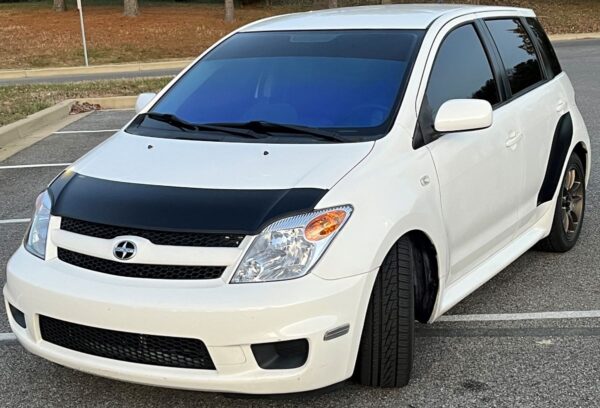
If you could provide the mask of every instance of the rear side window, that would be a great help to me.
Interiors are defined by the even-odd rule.
[[[497,85],[488,59],[480,39],[473,25],[469,24],[460,27],[451,32],[444,40],[440,47],[433,66],[426,94],[433,120],[442,103],[452,99],[483,99],[488,101],[493,105],[499,102]]]
[[[550,76],[552,78],[556,76],[562,72],[562,70],[554,49],[549,39],[538,20],[534,18],[527,18],[526,21],[534,35],[534,39],[544,55]]]
[[[512,94],[516,94],[538,83],[543,80],[540,64],[532,41],[527,32],[518,19],[499,19],[497,20],[488,20],[486,23],[496,44],[505,68],[509,81]]]

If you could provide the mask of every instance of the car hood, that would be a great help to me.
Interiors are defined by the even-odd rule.
[[[312,211],[327,192],[372,150],[374,142],[348,143],[286,144],[231,143],[162,139],[131,135],[120,132],[89,153],[60,175],[50,186],[53,215],[91,223],[148,230],[216,233],[257,234],[273,221],[289,215]]]
[[[156,138],[132,135],[121,131],[89,153],[71,167],[78,174],[96,178],[130,183],[208,189],[272,190],[298,188],[310,188],[329,189],[357,164],[369,154],[375,142],[345,143],[275,144],[197,141]]]

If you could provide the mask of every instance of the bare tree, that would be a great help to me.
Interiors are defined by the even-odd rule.
[[[328,0],[328,7],[331,8],[337,8],[338,6],[338,1],[336,0]]]
[[[381,4],[392,4],[392,0],[381,0]]]
[[[124,0],[124,14],[125,16],[134,17],[138,15],[139,15],[139,11],[138,0]]]
[[[234,21],[235,17],[235,15],[234,0],[225,0],[225,20],[226,22],[230,22]]]
[[[65,0],[54,0],[53,3],[53,10],[56,11],[66,11],[66,4]]]

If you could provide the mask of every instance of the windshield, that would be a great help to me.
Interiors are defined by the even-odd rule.
[[[157,121],[150,118],[133,123],[138,129],[149,128],[182,132],[181,127],[172,126],[172,117],[187,124],[236,126],[238,130],[246,124],[253,124],[252,131],[260,131],[259,123],[269,123],[269,136],[282,136],[289,128],[275,127],[282,124],[332,131],[349,139],[363,139],[386,134],[394,117],[422,35],[422,31],[406,30],[346,30],[342,31],[305,31],[238,33],[223,42],[192,67],[152,108],[152,113],[170,115],[168,120]],[[295,131],[290,136],[295,138],[312,136]],[[201,133],[209,132],[206,126],[196,130]]]

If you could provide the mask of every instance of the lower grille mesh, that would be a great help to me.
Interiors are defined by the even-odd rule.
[[[224,273],[225,266],[191,266],[169,265],[147,264],[139,264],[118,262],[91,256],[67,250],[63,248],[58,248],[57,255],[60,260],[69,264],[93,271],[125,277],[156,279],[187,280],[194,280],[217,279]]]
[[[159,366],[193,369],[215,370],[215,366],[204,343],[197,339],[147,335],[123,332],[96,328],[63,321],[40,315],[39,320],[41,335],[43,340],[68,349],[92,355],[128,362]]]

